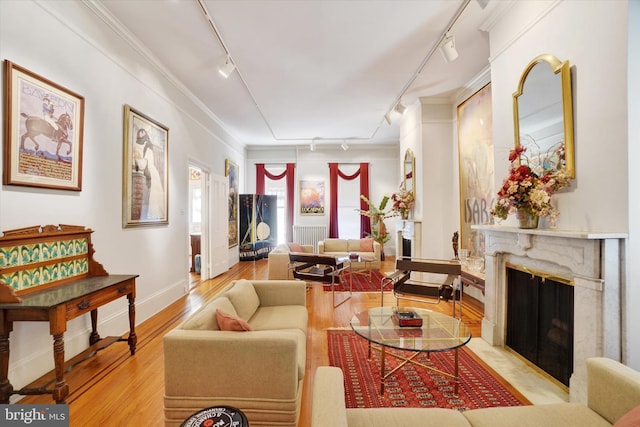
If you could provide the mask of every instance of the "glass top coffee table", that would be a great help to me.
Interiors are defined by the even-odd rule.
[[[351,320],[350,325],[354,332],[368,341],[369,347],[368,359],[371,359],[372,344],[381,351],[381,382],[380,393],[384,395],[384,383],[388,377],[409,362],[437,372],[453,379],[455,383],[455,394],[458,394],[459,374],[458,349],[468,343],[472,336],[468,327],[458,319],[445,314],[425,309],[403,307],[399,309],[402,313],[409,312],[415,313],[422,321],[422,326],[400,326],[396,317],[397,307],[376,307],[355,315]],[[454,374],[447,373],[430,366],[425,365],[415,360],[416,356],[421,353],[438,352],[442,351],[454,351]],[[385,360],[387,353],[391,356],[398,358],[402,361],[399,365],[389,372],[385,372]],[[387,351],[387,349],[401,350],[411,352],[408,356],[399,352]]]

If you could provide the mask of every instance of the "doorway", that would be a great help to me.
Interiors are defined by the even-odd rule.
[[[195,165],[190,164],[188,168],[189,178],[189,186],[188,197],[189,201],[188,222],[188,253],[189,287],[190,289],[196,286],[202,278],[203,264],[203,230],[208,221],[204,215],[208,211],[202,207],[206,206],[203,202],[203,198],[206,198],[204,179],[205,174],[201,168]],[[205,244],[207,239],[204,239]]]

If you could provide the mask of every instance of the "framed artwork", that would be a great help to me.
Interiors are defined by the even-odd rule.
[[[300,180],[300,215],[325,215],[325,182],[321,180],[320,181],[308,180]]]
[[[494,181],[494,163],[493,158],[491,85],[490,82],[457,107],[460,196],[460,211],[461,217],[460,248],[469,249],[469,255],[476,256],[481,256],[484,251],[483,234],[470,229],[472,224],[487,224],[491,222],[490,210],[495,200]]]
[[[124,150],[123,173],[123,227],[127,227],[168,224],[168,172],[169,160],[168,155],[169,129],[163,125],[125,104],[124,109]]]
[[[228,202],[228,233],[229,249],[238,245],[238,221],[239,189],[238,174],[239,172],[237,164],[227,158],[225,161],[225,174],[228,178],[229,191]]]
[[[5,75],[4,102],[5,116],[3,184],[80,191],[82,186],[82,154],[84,110],[84,97],[5,59],[4,69]]]

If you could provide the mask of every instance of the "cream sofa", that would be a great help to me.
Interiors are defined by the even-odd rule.
[[[371,239],[346,239],[330,238],[323,241],[318,242],[318,254],[324,255],[341,256],[346,256],[353,253],[364,255],[373,256],[376,261],[369,263],[362,263],[354,262],[351,266],[354,270],[365,269],[379,270],[381,266],[381,245]],[[372,251],[368,248],[363,248],[363,246],[372,246]]]
[[[379,426],[410,427],[420,426],[475,427],[543,427],[603,427],[610,426],[634,408],[636,408],[625,420],[632,416],[640,417],[637,406],[640,405],[640,372],[612,360],[604,358],[592,358],[587,360],[588,382],[588,405],[576,403],[567,403],[478,409],[461,412],[456,410],[437,408],[389,408],[349,409],[345,407],[343,376],[342,371],[335,367],[318,367],[314,380],[312,411],[312,427],[375,427]],[[636,426],[639,424],[623,424],[627,426]],[[636,423],[640,423],[639,419],[635,418]]]
[[[296,244],[289,244],[285,243],[279,245],[270,252],[268,256],[268,279],[273,280],[285,280],[293,278],[289,271],[289,252],[299,252],[312,254],[314,253],[314,249],[313,245],[296,245],[300,248],[295,247]],[[291,247],[295,249],[301,249],[299,250],[292,250]]]
[[[215,297],[164,337],[164,357],[165,379],[164,412],[166,426],[178,426],[193,413],[208,407],[226,405],[238,408],[244,412],[251,426],[296,426],[299,417],[306,362],[306,336],[308,317],[306,306],[306,285],[304,281],[292,280],[288,281],[248,280],[233,281]],[[216,308],[245,320],[253,330],[245,332],[221,331],[216,318]]]

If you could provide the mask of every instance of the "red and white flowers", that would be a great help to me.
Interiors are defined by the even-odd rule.
[[[502,186],[497,194],[497,200],[491,211],[492,215],[505,220],[509,214],[521,209],[532,215],[540,217],[549,217],[553,223],[559,214],[551,204],[551,196],[557,191],[570,185],[570,181],[563,169],[546,173],[540,176],[533,171],[525,155],[526,148],[519,146],[509,152],[509,159],[511,166],[509,175],[504,181]]]

